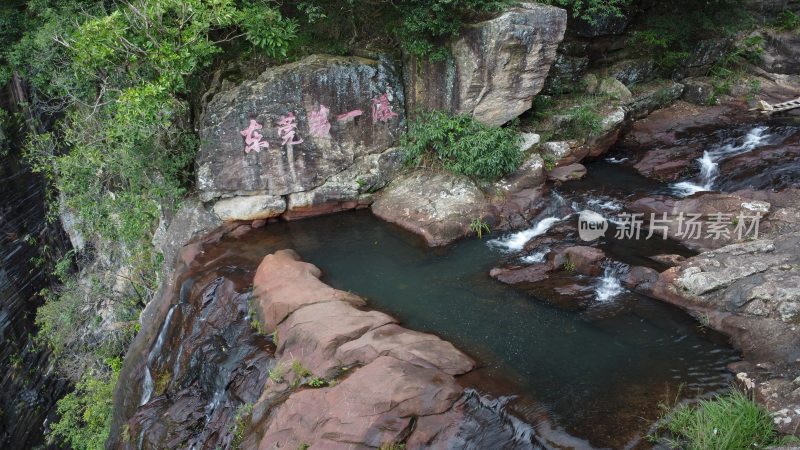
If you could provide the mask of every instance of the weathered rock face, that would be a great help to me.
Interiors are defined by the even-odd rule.
[[[789,74],[800,74],[800,36],[796,33],[788,32],[766,31],[762,33],[766,44],[764,50],[760,56],[759,66],[769,73]]]
[[[418,170],[399,177],[387,186],[372,206],[372,211],[381,218],[423,236],[427,243],[432,246],[446,245],[468,234],[471,221],[480,218],[485,219],[490,217],[490,205],[484,194],[477,185],[465,177],[454,175],[448,172],[434,172],[423,170]]]
[[[215,95],[206,108],[199,130],[202,143],[197,159],[197,185],[202,201],[239,196],[251,196],[255,198],[220,201],[214,210],[222,219],[255,219],[279,215],[286,209],[307,212],[314,206],[355,202],[356,206],[361,194],[382,187],[397,166],[394,154],[383,154],[394,145],[404,128],[404,98],[400,80],[388,63],[363,58],[314,55],[294,63],[267,69],[257,78]]]
[[[446,110],[455,113],[472,114],[476,119],[491,125],[500,125],[520,115],[531,107],[533,98],[541,89],[556,55],[556,49],[565,32],[567,16],[563,9],[531,3],[523,3],[519,6],[509,9],[496,18],[466,27],[462,33],[448,45],[451,55],[446,61],[433,63],[406,56],[404,75],[408,112],[418,108]]]
[[[800,428],[800,398],[794,393],[797,388],[792,382],[800,373],[800,336],[797,332],[800,316],[800,255],[796,252],[800,241],[800,233],[794,232],[771,239],[759,240],[731,245],[693,257],[661,274],[653,290],[654,296],[704,316],[710,326],[729,335],[734,343],[744,352],[747,364],[735,368],[746,388],[755,390],[757,396],[776,416],[775,425],[783,432],[796,434]]]

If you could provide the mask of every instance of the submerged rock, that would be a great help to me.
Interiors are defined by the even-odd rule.
[[[439,109],[461,114],[471,114],[479,121],[492,125],[500,125],[516,117],[531,108],[533,97],[541,90],[556,55],[556,48],[563,38],[566,27],[567,15],[564,9],[532,3],[524,3],[508,9],[496,18],[468,26],[446,46],[451,54],[445,62],[425,61],[406,55],[404,77],[408,111],[419,109]]]

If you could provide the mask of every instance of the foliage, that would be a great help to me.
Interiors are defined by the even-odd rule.
[[[483,233],[489,234],[492,231],[488,224],[484,222],[481,218],[474,218],[469,225],[470,231],[476,234],[480,240],[482,239]]]
[[[765,448],[779,443],[778,433],[773,429],[772,417],[764,408],[754,402],[740,391],[733,391],[727,394],[720,395],[708,400],[702,400],[693,405],[687,404],[680,405],[668,414],[664,427],[673,436],[666,441],[675,448],[682,448],[690,450],[728,450],[752,448]]]
[[[230,448],[235,450],[240,449],[244,438],[248,423],[252,415],[254,404],[252,403],[247,403],[242,405],[237,409],[234,420],[234,423],[231,430],[233,436],[230,444]]]
[[[668,73],[682,65],[703,39],[729,37],[751,25],[752,18],[748,14],[742,4],[743,0],[677,0],[669,2],[654,2],[650,10],[644,11],[642,15],[645,19],[642,29],[634,32],[629,43],[629,48],[636,48],[644,56],[653,57],[660,68]]]
[[[319,388],[327,385],[328,384],[326,380],[318,377],[312,377],[306,384],[310,387],[315,388]]]
[[[775,21],[774,26],[778,29],[784,31],[795,31],[800,30],[800,16],[792,11],[787,9],[781,12],[777,17]]]
[[[571,273],[576,271],[576,266],[574,262],[568,260],[564,263],[562,268],[566,271]]]
[[[418,119],[412,123],[402,140],[406,164],[414,166],[440,167],[455,173],[486,180],[494,180],[514,171],[522,163],[523,155],[519,148],[520,137],[513,126],[502,128],[492,127],[481,123],[468,115],[453,116],[441,111],[435,111],[420,114]]]
[[[300,378],[306,377],[311,375],[311,372],[305,367],[302,364],[299,360],[292,360],[291,368],[295,375]]]
[[[380,446],[379,450],[405,450],[407,446],[403,443],[385,443]]]
[[[287,368],[281,363],[280,363],[268,371],[268,377],[272,382],[277,384],[283,382],[286,371]]]
[[[576,136],[585,137],[599,135],[602,131],[602,125],[603,117],[596,111],[596,107],[592,104],[583,103],[570,109],[565,116],[565,128],[563,132],[570,136]]]
[[[613,17],[622,17],[630,5],[632,0],[546,0],[541,3],[550,4],[560,6],[570,10],[573,17],[583,19],[593,24],[603,19]]]
[[[57,410],[60,417],[59,421],[52,424],[51,429],[50,439],[61,439],[69,445],[73,450],[101,450],[105,448],[105,442],[109,434],[112,415],[112,396],[121,365],[121,361],[118,357],[107,360],[105,368],[85,374],[81,381],[76,384],[74,392],[68,394],[57,402]]]
[[[497,10],[510,2],[494,0],[408,0],[400,4],[400,11],[403,18],[398,30],[399,36],[403,37],[402,42],[404,49],[414,55],[421,57],[429,57],[431,61],[444,60],[448,54],[447,49],[439,45],[443,39],[456,35],[461,29],[466,18],[472,13]]]

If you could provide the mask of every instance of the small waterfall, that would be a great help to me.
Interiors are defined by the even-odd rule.
[[[488,242],[488,245],[502,250],[506,252],[514,252],[522,250],[526,243],[535,237],[545,233],[556,223],[564,219],[556,217],[548,217],[538,222],[534,227],[510,235],[504,238],[493,239]]]
[[[546,257],[550,250],[546,248],[545,249],[530,254],[521,258],[521,261],[528,264],[531,264],[544,262]]]
[[[140,402],[140,406],[146,404],[150,399],[153,393],[154,385],[151,370],[151,365],[161,352],[171,321],[175,308],[179,305],[172,305],[168,312],[163,325],[160,330],[156,341],[148,355],[145,367],[145,371],[142,388],[142,396]]]
[[[766,133],[767,127],[762,126],[751,129],[738,146],[735,142],[729,143],[714,150],[704,152],[702,157],[696,160],[700,168],[699,178],[694,181],[684,181],[672,184],[672,189],[675,194],[681,197],[689,196],[699,192],[709,191],[713,190],[715,182],[719,175],[719,163],[728,158],[749,152],[770,142],[772,136]]]
[[[524,245],[530,240],[537,236],[544,234],[556,223],[567,218],[572,213],[565,198],[556,191],[551,191],[550,198],[548,204],[540,214],[535,218],[535,225],[530,228],[508,235],[504,237],[490,240],[486,243],[492,247],[508,253],[517,252],[523,249]]]
[[[595,288],[595,293],[597,301],[602,302],[606,302],[616,297],[625,291],[625,289],[622,285],[620,278],[628,269],[628,265],[617,262],[613,262],[605,265],[603,274]]]
[[[152,395],[154,388],[154,383],[152,377],[151,372],[148,366],[145,366],[145,373],[143,381],[142,390],[142,394],[139,406],[146,404],[150,399]]]

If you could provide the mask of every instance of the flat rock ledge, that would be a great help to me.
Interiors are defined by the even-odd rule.
[[[700,318],[701,322],[729,336],[733,344],[743,352],[744,360],[730,365],[744,388],[754,392],[756,398],[773,414],[776,427],[783,433],[800,435],[800,254],[796,251],[800,243],[800,232],[789,232],[770,239],[763,239],[733,244],[694,256],[661,273],[652,291],[652,296],[684,308]]]
[[[332,288],[319,280],[321,271],[313,265],[302,261],[294,250],[282,250],[266,256],[258,268],[254,281],[254,306],[265,333],[272,333],[276,344],[275,363],[262,395],[254,407],[251,428],[242,447],[263,449],[294,448],[309,444],[312,448],[343,449],[374,448],[397,442],[415,442],[414,448],[422,447],[451,435],[463,418],[464,390],[453,377],[472,371],[476,362],[451,344],[435,336],[406,329],[390,316],[376,311],[363,310],[364,300],[353,294]],[[317,389],[306,387],[311,379],[325,380],[325,386]]]

